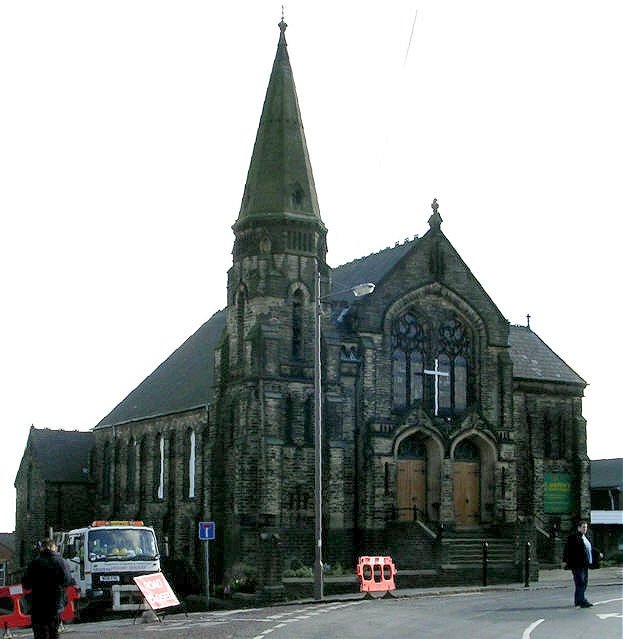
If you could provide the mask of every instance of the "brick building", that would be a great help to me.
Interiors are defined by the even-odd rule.
[[[531,540],[543,561],[556,559],[558,531],[590,512],[586,425],[581,413],[585,382],[527,326],[511,326],[445,236],[436,200],[424,235],[333,269],[326,263],[327,230],[321,218],[282,22],[280,36],[238,216],[234,223],[233,262],[228,274],[227,307],[217,312],[94,428],[98,517],[139,518],[153,524],[184,573],[201,567],[202,549],[197,539],[197,521],[215,520],[217,533],[211,547],[213,583],[226,583],[236,571],[253,571],[274,556],[274,546],[262,540],[279,538],[282,565],[312,564],[314,553],[314,352],[315,285],[319,278],[322,298],[323,496],[324,560],[351,567],[358,554],[391,554],[401,569],[426,569],[447,582],[467,576],[475,564],[468,551],[474,539],[499,543],[501,561],[513,579],[522,542]],[[377,290],[366,298],[355,298],[348,290],[360,282],[374,282]]]

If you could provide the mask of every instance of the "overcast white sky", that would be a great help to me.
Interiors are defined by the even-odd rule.
[[[30,426],[86,430],[92,427],[225,302],[226,271],[231,265],[232,234],[278,37],[281,3],[264,0],[230,2],[130,0],[27,1],[0,1],[0,266],[2,277],[0,324],[0,424],[3,452],[0,470],[0,530],[14,530],[14,481]],[[623,457],[620,411],[620,265],[623,159],[623,101],[621,93],[623,6],[620,0],[503,2],[424,0],[387,0],[377,3],[295,0],[286,3],[287,37],[323,219],[329,230],[329,262],[335,266],[426,232],[432,198],[439,200],[444,232],[509,321],[524,325],[530,312],[532,329],[589,383],[584,404],[591,458]]]

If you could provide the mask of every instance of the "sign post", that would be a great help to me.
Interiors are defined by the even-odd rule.
[[[209,610],[209,602],[210,598],[209,591],[210,584],[209,571],[209,541],[215,539],[215,522],[199,522],[198,528],[199,536],[199,540],[204,541],[205,543],[205,554],[206,576],[206,601],[207,607]]]

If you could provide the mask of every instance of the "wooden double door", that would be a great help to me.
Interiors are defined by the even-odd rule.
[[[407,459],[398,461],[397,468],[397,518],[401,521],[412,521],[420,516],[427,514],[427,498],[426,461],[422,459]],[[455,525],[460,526],[479,526],[481,518],[480,513],[481,509],[480,488],[481,480],[480,461],[455,461],[453,485],[454,491],[454,505]]]

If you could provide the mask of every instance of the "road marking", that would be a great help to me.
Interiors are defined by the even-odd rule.
[[[597,614],[597,617],[603,620],[603,619],[612,618],[623,618],[623,613],[609,613],[605,614]]]
[[[326,605],[313,610],[305,609],[299,609],[277,615],[273,615],[264,619],[266,621],[274,621],[288,614],[289,618],[251,638],[254,639],[264,639],[265,636],[294,622],[306,620],[325,613],[329,611],[362,604],[365,601],[356,601],[354,602],[348,602],[340,604]],[[307,614],[302,614],[304,612]]]
[[[595,605],[598,605],[611,603],[619,601],[623,601],[623,598],[617,598],[613,599],[595,602]]]
[[[522,639],[530,639],[531,633],[533,629],[534,629],[544,621],[544,619],[539,619],[533,623],[525,629],[522,635]]]

